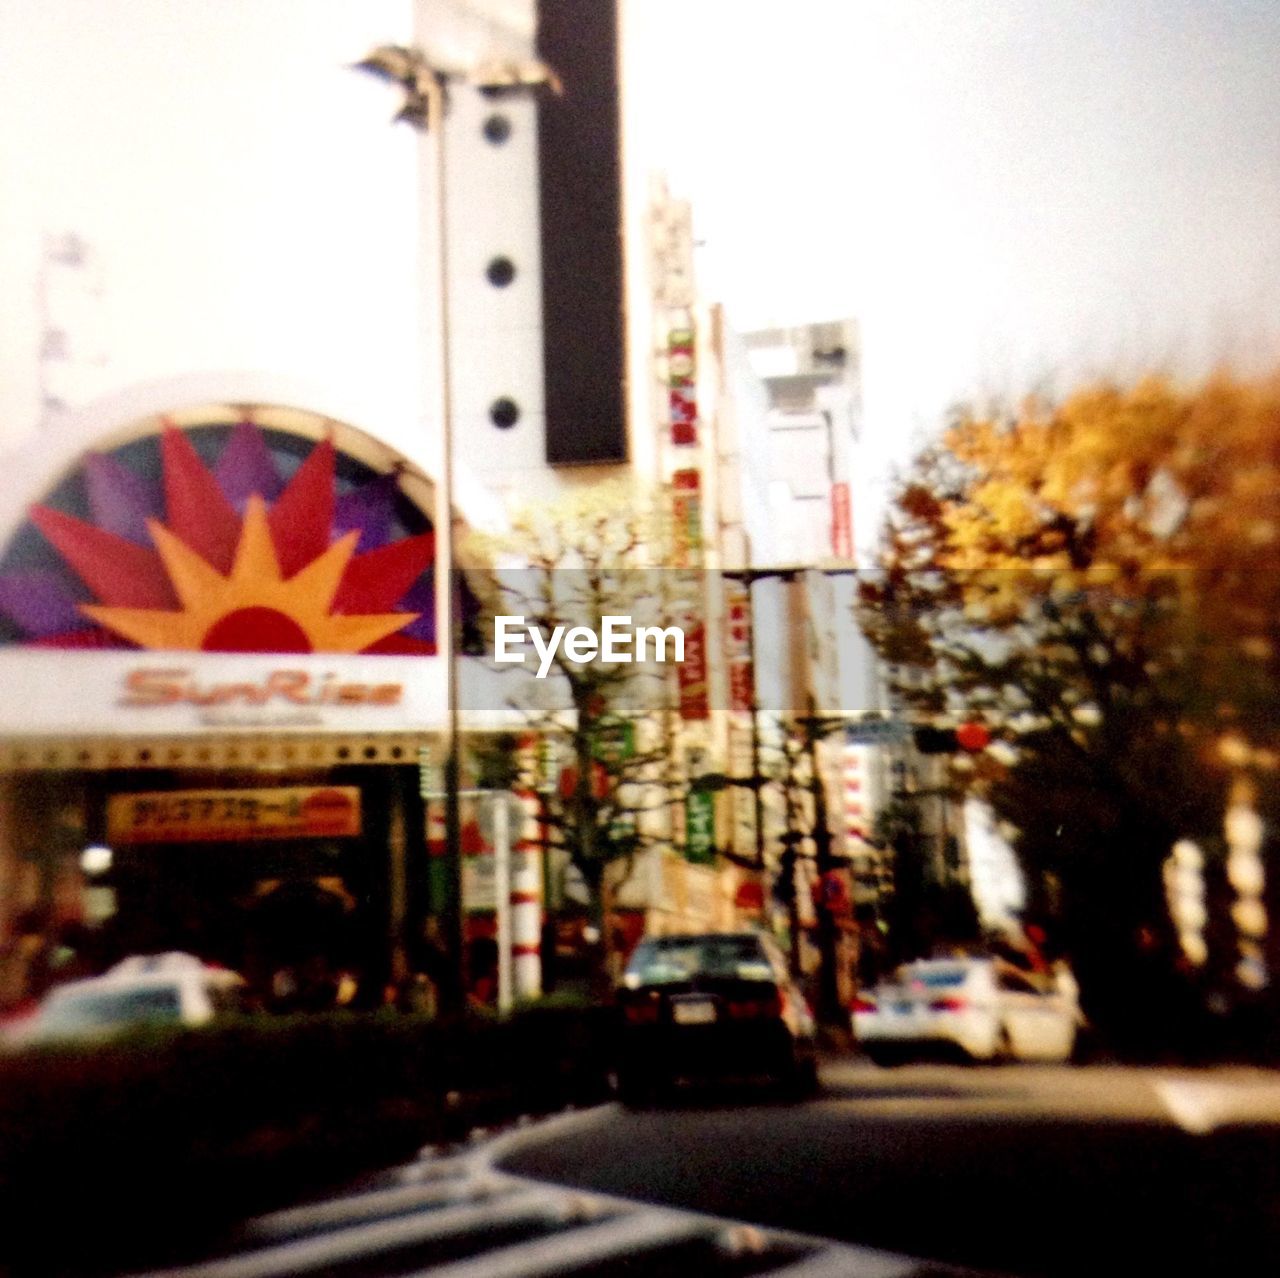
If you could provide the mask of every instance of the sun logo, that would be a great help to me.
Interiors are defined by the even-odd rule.
[[[82,611],[103,626],[144,648],[236,652],[265,650],[276,652],[359,652],[399,630],[417,614],[396,613],[366,616],[336,616],[329,611],[360,534],[349,532],[291,578],[283,578],[272,541],[262,498],[250,497],[231,572],[224,576],[154,519],[147,524],[182,608],[176,612],[83,605]]]
[[[427,569],[435,552],[431,532],[393,538],[394,508],[399,496],[395,475],[378,476],[337,496],[334,447],[328,438],[315,445],[287,483],[278,476],[263,433],[249,420],[234,428],[215,471],[207,468],[184,433],[167,423],[160,440],[161,482],[147,481],[109,456],[92,455],[83,467],[92,523],[49,506],[33,507],[30,519],[61,560],[59,571],[0,573],[0,605],[41,647],[136,647],[153,650],[274,653],[431,653],[435,651],[432,584]]]

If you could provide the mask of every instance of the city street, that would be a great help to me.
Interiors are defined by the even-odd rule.
[[[0,0],[0,181],[0,1068],[0,1278],[765,1278],[1280,1278],[1280,3],[1179,1],[277,0],[262,4]]]
[[[826,1061],[821,1096],[794,1105],[740,1092],[690,1093],[661,1109],[633,1113],[613,1103],[473,1134],[458,1145],[425,1148],[414,1161],[362,1177],[341,1191],[231,1224],[138,1240],[129,1250],[67,1265],[57,1249],[23,1272],[148,1275],[152,1278],[250,1278],[308,1273],[447,1273],[457,1278],[565,1274],[819,1274],[870,1278],[937,1278],[961,1272],[1046,1278],[1070,1275],[1270,1274],[1280,1256],[1280,1076],[1255,1069],[950,1067],[914,1066],[887,1072],[854,1060]]]
[[[827,1063],[822,1096],[806,1104],[717,1104],[714,1096],[691,1094],[663,1110],[635,1113],[608,1106],[536,1129],[500,1162],[505,1171],[922,1256],[1024,1274],[1226,1272],[1229,1265],[1255,1263],[1273,1271],[1280,1249],[1280,1077],[1256,1069],[982,1068],[915,1066],[886,1072],[856,1061]]]

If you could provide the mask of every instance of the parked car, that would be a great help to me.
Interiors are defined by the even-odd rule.
[[[618,1090],[625,1103],[640,1104],[678,1081],[735,1078],[765,1079],[798,1092],[816,1086],[816,1031],[812,1013],[789,973],[785,958],[772,938],[752,931],[654,938],[642,941],[631,956],[617,997],[622,1019]]]
[[[207,965],[192,955],[173,952],[159,955],[134,956],[121,962],[101,976],[73,981],[53,988],[46,994],[33,1018],[23,1027],[21,1042],[39,1042],[104,1037],[141,1024],[197,1026],[210,1022],[216,1015],[242,1010],[245,980],[233,971]]]
[[[891,1064],[925,1054],[958,1053],[971,1060],[1065,1061],[1071,1058],[1080,1017],[1073,982],[1046,974],[1032,974],[1002,960],[982,958],[920,960],[900,967],[889,981],[882,982],[856,1000],[852,1017],[854,1034],[868,1056],[877,1063]]]

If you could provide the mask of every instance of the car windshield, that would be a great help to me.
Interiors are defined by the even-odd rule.
[[[180,1019],[181,1003],[178,988],[170,984],[115,990],[97,990],[74,993],[52,999],[42,1016],[43,1025],[57,1030],[102,1028],[145,1021],[175,1022]]]
[[[631,983],[655,984],[678,981],[699,975],[745,979],[770,979],[772,971],[762,946],[756,938],[748,936],[672,938],[642,943],[636,950],[628,966],[626,976]]]

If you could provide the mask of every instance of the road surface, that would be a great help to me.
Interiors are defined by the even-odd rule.
[[[942,1260],[1030,1275],[1172,1273],[1280,1272],[1280,1074],[1248,1069],[1203,1070],[1045,1067],[972,1068],[920,1066],[885,1071],[854,1061],[825,1065],[822,1095],[804,1104],[764,1103],[693,1093],[662,1109],[635,1113],[610,1105],[534,1133],[500,1163],[515,1174]]]

